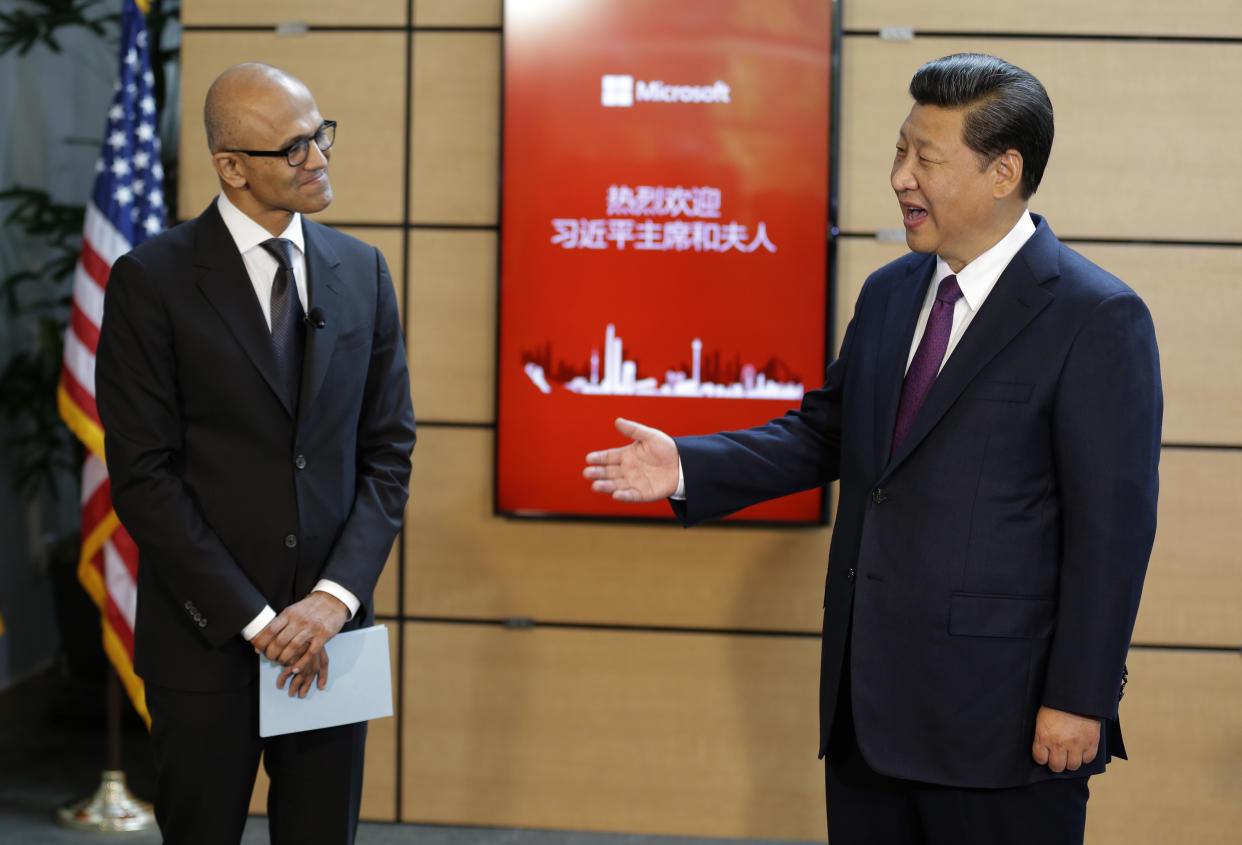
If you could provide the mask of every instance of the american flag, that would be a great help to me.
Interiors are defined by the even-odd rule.
[[[103,313],[104,291],[113,262],[136,245],[164,230],[166,214],[157,119],[145,16],[150,0],[124,0],[119,67],[93,191],[86,208],[81,256],[75,274],[72,310],[65,340],[58,403],[63,420],[87,448],[81,487],[82,543],[78,577],[101,611],[104,647],[138,712],[148,721],[143,684],[133,671],[133,634],[138,558],[136,546],[120,523],[111,502],[109,481],[104,461],[104,437],[95,402],[95,358]]]

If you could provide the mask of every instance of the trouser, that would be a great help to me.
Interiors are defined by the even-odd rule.
[[[271,783],[267,803],[270,838],[273,845],[348,845],[354,841],[361,799],[366,722],[267,738],[259,738],[257,680],[245,688],[216,692],[191,692],[146,685],[146,698],[151,720],[151,741],[156,767],[155,816],[167,845],[227,845],[240,842],[261,755]]]

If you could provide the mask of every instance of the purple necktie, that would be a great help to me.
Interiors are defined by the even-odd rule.
[[[950,274],[940,282],[923,335],[916,350],[905,378],[900,399],[890,458],[894,455],[911,426],[938,373],[947,348],[952,328],[955,303],[962,295],[955,276]]]
[[[305,330],[302,309],[293,275],[291,255],[291,241],[281,238],[271,238],[260,245],[276,258],[279,265],[273,280],[270,302],[271,332],[273,348],[281,379],[290,407],[296,410],[298,398]]]

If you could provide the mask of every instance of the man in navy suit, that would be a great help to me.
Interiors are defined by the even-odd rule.
[[[361,799],[365,723],[261,739],[258,734],[257,651],[285,667],[278,684],[303,697],[329,677],[325,643],[338,633],[373,623],[373,590],[404,516],[415,433],[406,362],[394,290],[384,259],[375,248],[304,218],[332,201],[328,169],[336,123],[324,120],[305,85],[277,68],[251,62],[225,71],[209,89],[205,108],[208,142],[222,192],[204,212],[119,258],[110,273],[97,360],[97,394],[114,505],[140,552],[134,666],[144,680],[157,770],[155,811],[165,842],[223,845],[240,841],[261,753],[271,781],[268,802],[270,834],[275,843],[352,843]]]
[[[756,429],[679,439],[623,419],[616,425],[632,444],[588,455],[585,474],[595,490],[629,502],[669,497],[686,525],[717,518],[759,501],[841,479],[824,602],[820,755],[825,757],[828,822],[832,843],[1067,843],[1083,841],[1088,778],[1124,752],[1117,717],[1125,660],[1155,530],[1162,399],[1154,329],[1147,309],[1131,288],[1060,243],[1046,222],[1026,208],[1043,174],[1053,138],[1053,108],[1042,85],[1029,73],[991,56],[964,53],[929,62],[911,80],[913,107],[899,130],[891,176],[911,252],[869,276],[823,389],[808,392],[799,409]]]

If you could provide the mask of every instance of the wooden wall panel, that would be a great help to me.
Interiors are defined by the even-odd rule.
[[[181,20],[184,26],[239,25],[273,25],[286,22],[295,22],[318,26],[344,25],[351,26],[405,26],[407,22],[407,0],[352,0],[348,3],[308,2],[304,0],[267,0],[259,4],[252,0],[186,0],[182,3]]]
[[[1235,0],[1199,0],[1191,4],[1170,3],[1166,0],[1114,0],[1102,3],[1082,3],[1077,0],[1046,0],[1037,4],[999,3],[988,5],[984,11],[975,0],[955,0],[934,4],[905,0],[867,0],[843,3],[843,25],[845,29],[877,30],[884,26],[907,26],[919,31],[998,33],[1026,32],[1048,34],[1164,35],[1222,37],[1242,35],[1242,19]]]
[[[423,32],[414,35],[413,105],[410,136],[412,162],[410,219],[416,223],[494,224],[498,221],[501,63],[500,35],[495,33]]]
[[[496,358],[497,234],[491,231],[417,229],[410,232],[409,283],[410,314],[406,324],[412,395],[417,419],[459,422],[492,422],[495,418],[495,368]]]
[[[414,69],[406,79],[406,32],[185,32],[183,46],[182,217],[196,215],[217,191],[198,118],[206,86],[227,64],[252,58],[272,62],[304,78],[341,131],[331,170],[338,198],[321,220],[392,225],[350,232],[383,248],[398,285],[409,275],[403,305],[417,416],[466,425],[421,428],[406,528],[403,597],[395,548],[376,593],[380,614],[471,619],[519,617],[584,624],[817,631],[830,528],[681,528],[675,525],[507,519],[492,514],[493,433],[494,407],[496,244],[498,220],[501,35],[436,29],[500,27],[502,0],[413,0]],[[538,627],[520,632],[483,624],[394,622],[405,635],[403,746],[392,718],[371,724],[363,817],[390,821],[399,800],[401,820],[823,840],[822,771],[813,750],[818,639]],[[1160,0],[1114,0],[1088,7],[1072,0],[980,12],[967,0],[930,9],[906,0],[843,3],[846,27],[862,31],[893,24],[943,32],[998,33],[995,37],[919,37],[910,43],[847,35],[842,53],[840,206],[844,231],[869,232],[901,226],[888,180],[893,139],[909,107],[905,86],[922,61],[959,50],[992,51],[1033,71],[1047,84],[1057,110],[1057,141],[1044,185],[1033,204],[1063,237],[1238,241],[1224,202],[1242,192],[1242,172],[1218,164],[1233,160],[1242,113],[1222,106],[1212,82],[1242,72],[1242,44],[1002,36],[1006,33],[1242,36],[1235,0],[1176,6]],[[1132,758],[1093,782],[1088,842],[1230,841],[1238,828],[1240,666],[1236,654],[1137,649],[1130,654],[1132,680],[1122,712]],[[1139,289],[1156,317],[1166,384],[1166,442],[1242,445],[1242,395],[1231,376],[1242,351],[1228,316],[1239,308],[1242,249],[1114,244],[1077,248]],[[1137,642],[1234,646],[1242,637],[1242,579],[1235,572],[1242,451],[1165,448],[1159,533],[1135,636]],[[188,0],[182,17],[189,26],[267,25],[282,19],[321,25],[405,25],[407,0],[359,0],[343,11],[331,5]],[[838,243],[837,343],[865,274],[906,251],[904,245],[847,237]],[[266,785],[261,774],[253,805],[261,811]],[[410,143],[411,172],[402,172],[404,143]],[[407,256],[401,226],[411,222]],[[404,123],[407,84],[413,111]]]
[[[502,0],[414,0],[414,26],[500,26],[502,21]]]
[[[1242,693],[1242,662],[1237,653],[1133,650],[1129,657],[1130,681],[1119,710],[1130,761],[1114,761],[1105,774],[1090,780],[1086,841],[1095,845],[1129,845],[1175,843],[1238,843],[1242,824],[1242,720],[1238,716]]]
[[[551,629],[509,630],[492,625],[406,624],[406,671],[402,783],[402,819],[431,822],[693,835],[824,840],[822,769],[816,758],[818,639]]]
[[[1237,374],[1238,361],[1242,361],[1242,332],[1236,331],[1236,315],[1242,312],[1242,247],[1183,247],[1124,244],[1070,244],[1077,250],[1126,282],[1138,292],[1152,312],[1160,348],[1165,407],[1163,441],[1170,443],[1242,445],[1242,395]],[[888,243],[866,238],[843,238],[838,243],[837,308],[834,327],[836,344],[840,343],[860,288],[869,273],[906,253],[904,242]]]
[[[472,618],[527,617],[543,621],[813,631],[820,629],[829,529],[706,526],[687,531],[677,525],[514,519],[493,516],[493,433],[488,431],[428,427],[419,433],[405,533],[405,612],[411,615]]]
[[[397,665],[399,625],[388,624],[390,658],[393,676],[394,717],[369,721],[365,757],[364,781],[360,815],[363,820],[376,821],[397,821],[397,739],[396,720],[401,715],[397,712],[398,692],[396,687],[400,676]],[[250,804],[251,814],[265,815],[268,789],[270,782],[261,764]]]
[[[183,129],[180,142],[181,188],[178,213],[183,219],[198,215],[218,192],[218,183],[209,157],[200,115],[207,88],[222,70],[241,61],[263,61],[283,68],[303,81],[310,88],[324,117],[340,122],[330,168],[335,195],[333,203],[316,218],[321,221],[402,223],[402,151],[404,147],[404,112],[405,35],[401,33],[318,33],[293,37],[251,32],[188,32],[184,33],[182,45],[182,77]]]
[[[1242,133],[1242,111],[1220,107],[1216,87],[1196,80],[1232,79],[1242,74],[1242,44],[1149,43],[1030,39],[917,38],[908,42],[886,42],[870,36],[845,37],[841,83],[841,229],[855,233],[900,228],[899,210],[888,182],[896,134],[911,105],[906,89],[913,72],[928,59],[960,51],[990,51],[1031,71],[1046,85],[1056,111],[1057,136],[1043,186],[1033,199],[1032,209],[1046,215],[1061,236],[1206,240],[1236,240],[1238,231],[1229,207],[1230,198],[1242,194],[1242,169],[1219,166],[1235,157],[1236,137]]]
[[[1242,548],[1242,527],[1238,504],[1242,499],[1242,450],[1221,451],[1165,448],[1161,458],[1161,490],[1156,540],[1134,636],[1134,642],[1238,647],[1242,640],[1242,567],[1237,566],[1237,549]]]

